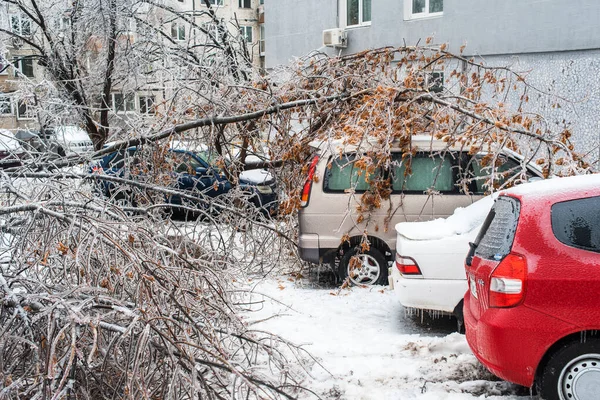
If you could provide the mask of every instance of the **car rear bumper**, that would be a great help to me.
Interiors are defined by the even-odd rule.
[[[406,307],[447,312],[452,313],[460,302],[468,288],[466,280],[440,280],[420,278],[406,278],[399,272],[397,268],[392,267],[391,279],[392,277],[394,291],[403,306]]]
[[[319,235],[317,234],[300,234],[298,242],[299,255],[302,260],[317,264],[329,263],[334,260],[337,249],[335,248],[320,248]]]
[[[534,382],[537,368],[544,354],[556,340],[557,332],[564,332],[565,335],[573,330],[574,326],[529,308],[523,305],[512,308],[491,308],[484,311],[477,321],[471,310],[473,298],[467,293],[463,309],[467,342],[475,355],[493,374],[505,380],[530,388]]]

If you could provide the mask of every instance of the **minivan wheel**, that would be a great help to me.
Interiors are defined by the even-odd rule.
[[[568,343],[555,352],[544,367],[538,387],[542,398],[546,400],[588,400],[597,399],[600,392],[600,338],[586,338],[585,341]]]
[[[340,261],[339,268],[339,275],[343,281],[348,277],[351,284],[356,285],[383,285],[388,283],[388,264],[383,254],[378,250],[374,248],[362,252],[356,247],[346,252]]]

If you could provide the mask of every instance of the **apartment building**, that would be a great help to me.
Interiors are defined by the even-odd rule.
[[[118,15],[118,46],[127,47],[139,41],[144,29],[150,26],[161,29],[164,37],[152,40],[166,41],[172,48],[179,46],[183,52],[203,52],[204,57],[211,51],[202,46],[202,34],[190,22],[213,34],[218,35],[214,21],[204,0],[163,0],[156,3],[161,6],[152,8],[146,4],[130,0],[135,10],[125,17]],[[181,78],[189,67],[178,65],[176,58],[165,57],[157,53],[157,57],[138,57],[138,62],[128,66],[133,74],[137,75],[136,79],[116,80],[108,103],[114,112],[111,121],[111,126],[131,117],[150,116],[156,104],[176,90]],[[37,128],[38,120],[25,101],[21,100],[20,92],[28,83],[30,91],[32,85],[45,79],[44,69],[37,61],[34,48],[23,40],[3,34],[0,49],[0,128]],[[255,66],[264,67],[264,48],[261,52],[260,19],[264,20],[262,9],[263,0],[209,0],[213,12],[221,23],[232,35],[240,37],[245,41],[249,56]],[[14,5],[5,2],[0,5],[0,27],[27,38],[40,34],[33,22]],[[59,35],[68,35],[70,27],[68,17],[70,2],[65,0],[64,11],[60,7],[60,2],[54,3],[59,11],[49,22]],[[87,47],[101,49],[104,44],[92,36],[88,42]],[[89,67],[104,60],[96,60],[92,53],[87,62]]]
[[[537,87],[566,99],[560,108],[541,103],[535,104],[535,95],[530,96],[534,109],[546,117],[549,124],[562,124],[564,120],[571,124],[577,149],[584,152],[594,152],[600,157],[600,78],[597,72],[600,67],[600,2],[592,0],[513,0],[491,1],[469,0],[306,0],[267,0],[265,29],[267,42],[266,69],[287,63],[292,59],[317,50],[333,55],[342,55],[384,46],[413,45],[424,42],[427,37],[433,36],[436,43],[448,43],[450,50],[457,51],[464,44],[466,53],[491,65],[507,65],[515,70],[526,73],[530,82]]]

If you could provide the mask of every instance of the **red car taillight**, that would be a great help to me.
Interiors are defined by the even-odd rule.
[[[492,272],[490,281],[489,294],[489,306],[495,308],[502,308],[513,307],[517,305],[523,300],[525,293],[525,287],[527,276],[527,269],[525,257],[513,253],[509,253]]]
[[[308,171],[308,176],[302,190],[301,199],[301,206],[305,208],[308,204],[309,199],[316,168],[320,156],[315,156],[312,161]]]
[[[396,258],[395,263],[397,268],[401,274],[406,275],[422,275],[419,267],[417,263],[413,258],[399,255],[400,254],[396,253]]]

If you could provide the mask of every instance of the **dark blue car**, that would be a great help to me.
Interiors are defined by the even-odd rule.
[[[170,149],[163,156],[154,157],[150,155],[141,158],[142,150],[134,147],[108,154],[90,168],[93,172],[122,177],[142,182],[147,181],[155,181],[163,175],[172,187],[186,192],[198,199],[193,201],[177,195],[167,196],[166,201],[170,204],[174,205],[173,209],[177,210],[177,205],[181,205],[206,210],[210,208],[214,210],[211,199],[230,192],[234,187],[207,152],[203,151],[198,152]],[[270,174],[264,173],[264,179],[244,179],[243,173],[239,179],[238,186],[244,193],[247,200],[256,207],[266,216],[273,216],[278,210],[278,198],[275,181]],[[98,180],[98,187],[104,195],[124,204],[135,203],[129,196],[129,192],[125,186],[115,182]],[[152,159],[151,163],[145,161]],[[148,179],[152,173],[152,179]]]

